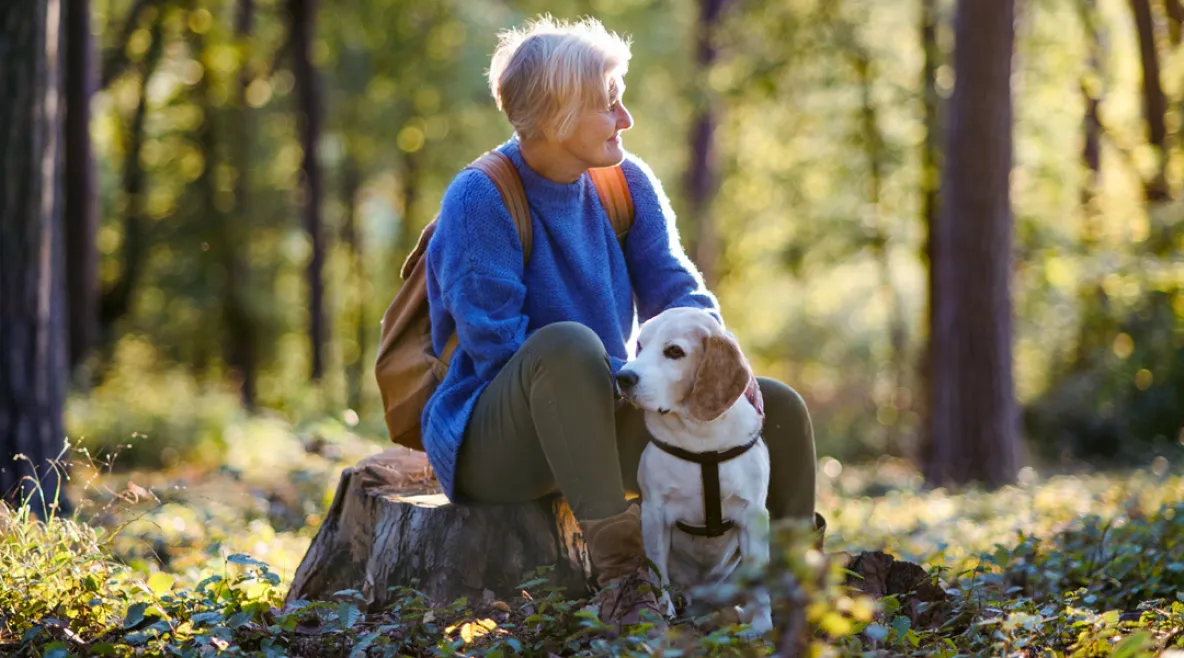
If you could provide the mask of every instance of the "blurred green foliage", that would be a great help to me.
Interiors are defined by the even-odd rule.
[[[319,6],[313,47],[326,119],[317,154],[327,182],[323,213],[330,252],[324,275],[331,328],[326,379],[310,386],[305,277],[311,244],[301,227],[300,146],[285,2],[256,0],[250,36],[235,36],[236,0],[150,3],[121,42],[132,0],[95,0],[94,29],[104,55],[123,53],[129,62],[94,99],[93,131],[100,171],[102,280],[108,286],[124,275],[129,127],[142,94],[147,103],[139,161],[145,172],[146,248],[131,306],[90,366],[98,387],[71,405],[69,431],[107,445],[123,444],[135,431],[159,442],[159,456],[133,447],[127,463],[167,463],[223,445],[238,376],[226,365],[225,249],[236,248],[249,266],[239,288],[255,329],[258,404],[296,421],[356,408],[361,428],[382,437],[379,405],[371,371],[380,316],[398,288],[397,267],[458,168],[510,136],[483,79],[497,31],[544,11],[563,17],[591,14],[634,40],[627,101],[637,120],[625,143],[654,167],[678,211],[684,210],[691,112],[706,104],[717,111],[720,185],[710,213],[720,236],[717,290],[727,319],[760,372],[783,379],[801,391],[813,411],[821,453],[842,458],[915,452],[925,396],[918,374],[925,343],[926,272],[919,164],[924,136],[918,6],[869,0],[739,0],[730,6],[718,35],[719,61],[708,71],[693,66],[698,5],[690,0],[519,0],[501,3],[424,0],[344,0]],[[1147,249],[1153,223],[1176,223],[1181,208],[1171,203],[1146,211],[1140,182],[1153,170],[1140,113],[1138,49],[1126,2],[1100,0],[1095,17],[1107,46],[1100,70],[1088,66],[1089,37],[1079,0],[1037,0],[1021,11],[1015,60],[1014,280],[1017,393],[1026,406],[1036,456],[1118,455],[1120,444],[1176,450],[1184,401],[1184,274],[1177,256],[1156,257]],[[1101,98],[1101,182],[1083,202],[1083,85]],[[952,1],[938,2],[939,95],[951,93]],[[1180,57],[1165,46],[1162,77],[1169,95],[1179,96]],[[1171,187],[1184,189],[1184,168],[1176,157],[1167,171]],[[156,33],[162,41],[159,64],[146,67]],[[349,218],[354,218],[360,261],[350,249]],[[685,240],[695,241],[701,228],[682,221]],[[1092,440],[1091,426],[1116,424]]]

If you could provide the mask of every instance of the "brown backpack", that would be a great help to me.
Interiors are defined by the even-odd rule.
[[[393,442],[423,451],[420,422],[422,410],[438,385],[444,378],[458,339],[455,331],[446,344],[442,354],[437,355],[432,347],[424,255],[437,223],[435,219],[422,231],[416,246],[402,266],[401,277],[404,282],[383,318],[375,372],[384,408],[386,424]],[[496,151],[489,151],[467,166],[485,173],[495,184],[514,222],[523,250],[524,262],[529,261],[532,243],[531,220],[524,188],[513,163],[508,157]],[[623,172],[619,166],[588,170],[618,240],[623,241],[631,226],[634,212],[632,200]]]

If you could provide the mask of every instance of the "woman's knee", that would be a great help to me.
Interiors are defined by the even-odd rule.
[[[578,322],[565,321],[550,324],[538,329],[526,342],[523,347],[532,360],[532,365],[558,368],[560,372],[598,372],[603,369],[606,374],[612,370],[603,342],[593,330]]]
[[[807,443],[813,452],[813,432],[809,412],[805,401],[797,391],[780,381],[765,377],[758,377],[758,383],[760,387],[765,410],[766,422],[765,431],[766,439]]]

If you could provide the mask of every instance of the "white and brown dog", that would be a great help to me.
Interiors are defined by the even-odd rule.
[[[770,473],[768,449],[761,438],[763,415],[752,371],[734,339],[704,310],[678,307],[661,313],[641,327],[636,356],[617,375],[618,386],[626,400],[644,410],[645,425],[653,439],[642,454],[638,475],[642,499],[642,529],[646,554],[658,569],[664,588],[672,582],[687,590],[698,585],[720,582],[730,576],[742,560],[761,566],[769,561],[767,496]],[[771,629],[770,603],[763,590],[741,617],[760,633]],[[667,593],[661,602],[668,616],[675,611]]]

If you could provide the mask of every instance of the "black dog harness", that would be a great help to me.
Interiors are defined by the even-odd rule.
[[[692,452],[663,442],[651,437],[651,442],[665,452],[681,459],[700,464],[703,488],[706,522],[706,526],[695,526],[679,521],[675,522],[678,528],[691,535],[705,537],[719,537],[734,527],[734,522],[729,519],[723,519],[719,475],[719,464],[735,458],[743,454],[755,445],[760,439],[759,432],[753,439],[745,444],[724,451]]]

